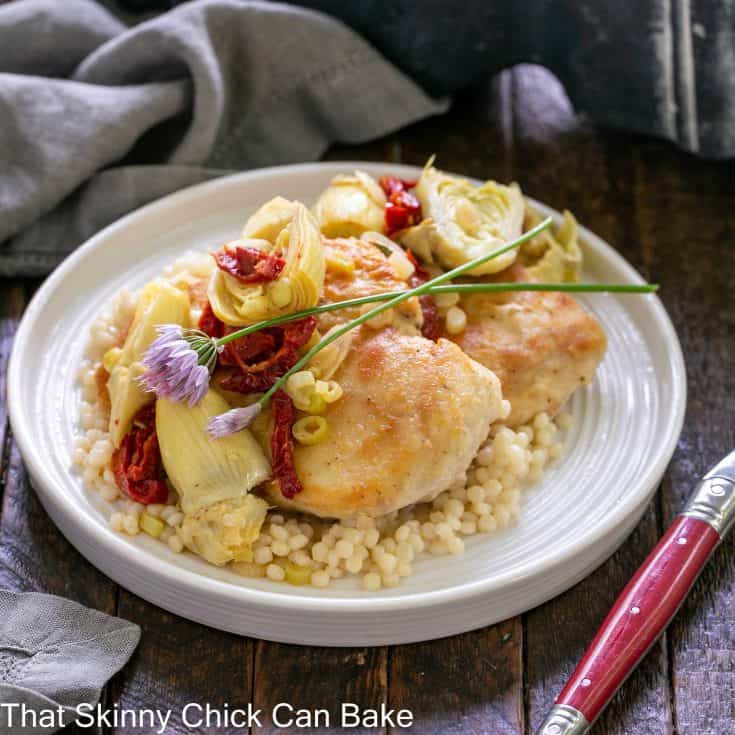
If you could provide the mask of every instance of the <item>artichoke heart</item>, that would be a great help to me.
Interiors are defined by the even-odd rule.
[[[249,219],[243,231],[244,245],[270,253],[279,254],[286,262],[276,280],[261,284],[243,284],[231,275],[218,269],[212,275],[208,289],[209,300],[215,315],[227,325],[242,326],[315,306],[319,299],[325,276],[325,260],[319,229],[313,217],[304,205],[277,197],[266,204]]]
[[[322,233],[329,238],[358,236],[367,231],[381,231],[383,227],[386,197],[378,183],[365,172],[357,170],[351,175],[339,175],[333,178],[328,188],[321,194],[314,207],[314,213]]]
[[[268,507],[267,501],[252,495],[246,495],[245,497],[212,505],[197,512],[185,516],[180,529],[180,534],[187,547],[213,564],[222,565],[232,562],[248,562],[253,560],[252,543],[258,538]]]
[[[415,192],[421,204],[424,220],[417,225],[406,229],[399,234],[400,241],[426,263],[438,262],[443,268],[453,268],[486,254],[521,235],[524,216],[524,201],[520,189],[515,185],[506,186],[490,180],[476,187],[470,181],[443,173],[428,165],[419,178]],[[497,272],[511,265],[516,257],[516,252],[512,250],[473,269],[469,275],[483,275]]]
[[[113,443],[117,448],[129,429],[134,417],[141,408],[153,399],[153,395],[143,391],[136,379],[144,370],[141,360],[145,351],[157,335],[156,327],[161,324],[179,324],[188,328],[190,317],[190,304],[188,294],[164,280],[158,279],[147,284],[143,289],[138,300],[133,320],[122,348],[113,348],[106,353],[103,362],[110,374],[107,384],[111,405],[109,429]]]
[[[582,256],[578,241],[578,229],[576,220],[570,211],[565,211],[562,224],[554,231],[547,229],[522,246],[519,253],[519,259],[527,269],[529,279],[540,282],[575,282],[579,280],[582,261]],[[527,207],[524,229],[529,230],[543,219],[531,208]]]
[[[211,439],[206,430],[209,419],[230,409],[224,398],[210,388],[200,403],[191,408],[185,403],[159,399],[156,405],[156,428],[163,464],[169,479],[179,494],[181,509],[188,515],[227,501],[233,502],[244,498],[253,487],[270,477],[271,467],[259,445],[250,432],[246,430],[218,439]]]

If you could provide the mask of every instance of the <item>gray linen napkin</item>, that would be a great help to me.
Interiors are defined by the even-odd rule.
[[[0,590],[0,732],[28,735],[52,732],[59,727],[42,727],[40,722],[29,715],[22,721],[23,707],[36,713],[56,711],[55,723],[68,724],[76,719],[76,708],[81,704],[94,705],[99,699],[103,686],[129,659],[140,639],[140,628],[135,624],[110,616],[56,596],[34,593],[17,593]]]
[[[197,0],[130,29],[92,0],[25,0],[0,7],[0,275],[43,275],[88,236],[129,210],[175,190],[228,171],[318,158],[332,142],[363,142],[445,109],[447,102],[431,98],[350,29],[326,15],[292,6],[243,0]]]

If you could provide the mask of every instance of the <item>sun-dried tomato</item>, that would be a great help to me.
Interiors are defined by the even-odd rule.
[[[272,413],[274,425],[271,441],[272,467],[274,476],[279,482],[281,493],[288,499],[292,498],[303,490],[303,486],[296,472],[293,456],[293,444],[292,429],[295,413],[293,402],[289,395],[282,390],[277,390],[272,399]]]
[[[419,297],[419,303],[423,314],[422,333],[424,337],[433,341],[437,341],[441,335],[441,325],[435,301],[433,297],[429,295],[423,295]],[[430,279],[428,272],[422,267],[414,255],[411,251],[406,251],[407,256],[414,266],[414,272],[409,280],[410,287],[414,288],[424,283]]]
[[[224,335],[225,325],[213,312],[210,302],[208,300],[202,311],[198,324],[199,329],[212,337],[219,338]]]
[[[222,250],[211,253],[218,267],[223,271],[230,274],[243,284],[255,284],[264,283],[276,280],[285,266],[285,260],[277,255],[269,254],[255,248],[238,245],[227,245]]]
[[[227,346],[221,357],[222,364],[233,367],[230,373],[221,380],[222,389],[245,393],[249,393],[267,390],[298,361],[298,352],[310,339],[316,327],[316,317],[308,317],[303,319],[259,331],[236,340]]]
[[[276,380],[291,368],[298,358],[297,352],[309,341],[316,327],[316,320],[313,316],[274,327],[263,329],[230,342],[224,347],[219,360],[221,365],[231,368],[220,382],[222,389],[245,393],[259,392],[269,389]],[[198,324],[199,328],[207,334],[218,338],[239,329],[226,325],[216,317],[208,303],[203,311]]]
[[[165,503],[168,497],[168,486],[163,478],[162,462],[155,427],[155,404],[149,404],[141,409],[135,416],[131,428],[123,438],[120,447],[113,453],[112,466],[116,483],[123,494],[135,501],[145,505],[156,503]]]
[[[417,197],[408,190],[416,187],[416,181],[405,180],[390,176],[382,176],[380,180],[380,184],[387,197],[385,208],[385,225],[386,233],[389,237],[396,232],[419,223],[422,218],[421,207]]]

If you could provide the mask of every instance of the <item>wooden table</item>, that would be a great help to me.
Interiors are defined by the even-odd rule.
[[[139,623],[145,633],[131,663],[110,684],[104,696],[108,706],[177,708],[190,701],[241,706],[250,701],[266,710],[281,700],[299,707],[323,707],[337,714],[341,701],[412,709],[416,719],[411,733],[527,734],[538,724],[618,592],[679,509],[701,473],[735,445],[735,275],[733,245],[735,234],[735,167],[731,164],[700,161],[661,142],[598,130],[573,113],[555,82],[538,68],[526,67],[503,73],[485,88],[458,100],[450,114],[418,124],[372,144],[332,149],[326,157],[398,161],[421,164],[434,152],[441,167],[482,178],[520,181],[527,193],[555,207],[572,209],[581,221],[617,247],[644,276],[661,284],[661,296],[680,334],[688,369],[689,402],[684,432],[659,492],[635,532],[608,562],[569,592],[526,614],[479,631],[422,644],[367,649],[306,648],[245,639],[214,631],[164,612],[114,584],[79,555],[50,522],[31,489],[1,405],[2,491],[0,586],[56,593]],[[669,630],[624,687],[593,731],[598,735],[724,735],[735,732],[735,547],[731,538],[719,549]],[[2,283],[1,312],[0,389],[15,326],[37,282],[11,281]],[[179,722],[167,732],[186,732]],[[261,731],[278,732],[270,722]]]

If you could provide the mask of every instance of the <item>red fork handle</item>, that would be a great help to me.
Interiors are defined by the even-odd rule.
[[[675,521],[626,586],[609,613],[584,656],[535,735],[585,735],[604,707],[666,627],[681,605],[716,546],[735,524],[735,450],[719,462],[698,484],[684,511]]]
[[[623,682],[664,630],[678,609],[720,540],[720,536],[710,524],[696,518],[679,516],[641,566],[619,596],[581,661],[557,699],[556,704],[573,708],[583,714],[588,723],[593,722]]]

